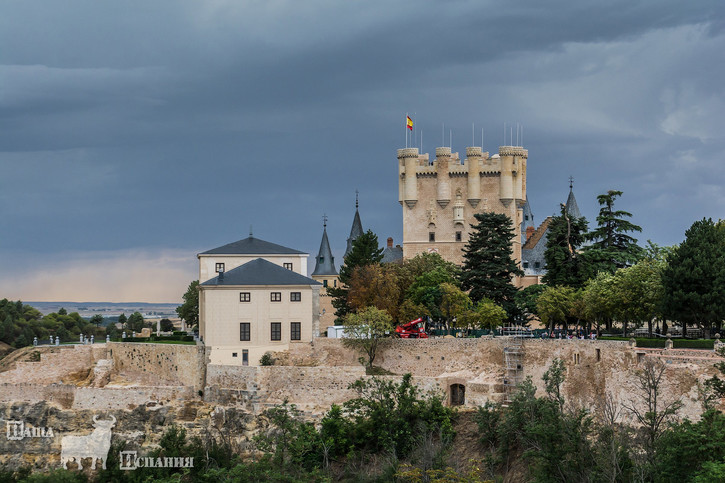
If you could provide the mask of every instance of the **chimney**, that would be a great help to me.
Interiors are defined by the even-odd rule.
[[[388,237],[387,240],[387,247],[392,248],[393,246],[393,239],[392,237]]]
[[[534,234],[535,230],[536,229],[532,226],[530,226],[526,228],[526,240],[528,241],[530,237]]]

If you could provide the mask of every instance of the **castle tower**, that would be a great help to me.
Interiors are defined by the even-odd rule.
[[[330,325],[334,325],[335,317],[335,310],[332,305],[332,299],[328,292],[328,287],[336,288],[339,284],[339,275],[335,267],[334,261],[326,230],[326,226],[327,216],[323,217],[323,234],[318,254],[315,258],[315,268],[311,276],[313,280],[319,282],[324,286],[320,289],[319,298],[319,327],[320,333],[324,333]]]
[[[578,207],[575,197],[573,193],[573,177],[569,177],[570,185],[570,189],[566,203],[566,210],[568,215],[573,218],[581,218],[581,213]]]
[[[363,229],[358,209],[359,206],[358,194],[356,190],[356,211],[354,217],[353,223],[351,229],[350,235],[347,240],[347,247],[344,256],[347,256],[352,249],[352,245],[355,239],[359,236],[363,234]]]
[[[434,163],[430,163],[428,154],[420,154],[417,148],[398,149],[399,199],[403,212],[403,258],[411,258],[420,253],[437,252],[445,259],[460,265],[463,261],[463,248],[468,240],[472,224],[476,222],[473,214],[488,211],[505,214],[511,218],[516,235],[512,243],[514,257],[518,262],[521,258],[523,209],[526,202],[526,170],[528,150],[517,146],[501,146],[498,153],[491,156],[480,147],[467,147],[465,160],[461,162],[458,153],[453,153],[449,147],[436,147]]]

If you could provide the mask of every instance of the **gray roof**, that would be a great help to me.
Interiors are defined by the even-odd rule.
[[[529,202],[528,198],[527,198],[523,207],[523,218],[521,224],[521,236],[522,238],[521,242],[525,243],[527,239],[526,236],[526,231],[528,227],[535,227],[533,216]]]
[[[352,249],[352,244],[356,238],[363,234],[363,229],[358,209],[356,206],[356,210],[349,238],[347,240],[347,247],[344,254],[346,257]]]
[[[402,261],[403,257],[403,249],[399,245],[395,247],[386,247],[383,252],[383,257],[381,261],[383,263],[392,263]]]
[[[306,254],[303,252],[269,242],[250,236],[248,238],[227,244],[223,246],[201,253],[202,255],[215,254],[244,255],[283,255],[287,254],[292,255]]]
[[[334,264],[334,258],[332,255],[325,224],[323,228],[323,234],[318,256],[315,257],[316,263],[315,268],[312,274],[313,276],[324,275],[336,275],[338,274]]]
[[[206,286],[217,286],[221,285],[228,286],[281,285],[320,285],[320,283],[312,279],[261,258],[257,258],[229,271],[224,273],[221,282],[218,276],[200,284]]]
[[[581,218],[581,214],[574,196],[572,187],[570,184],[570,191],[567,199],[566,206],[567,213],[570,217]]]

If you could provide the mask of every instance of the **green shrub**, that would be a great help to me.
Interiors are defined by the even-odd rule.
[[[275,362],[270,352],[265,352],[265,354],[261,357],[259,362],[261,366],[273,366]]]
[[[677,339],[673,339],[673,348],[680,348],[703,349],[713,349],[714,345],[714,340],[705,340]]]

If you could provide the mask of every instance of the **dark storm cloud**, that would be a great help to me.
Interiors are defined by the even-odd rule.
[[[201,2],[4,2],[0,9],[0,268],[8,279],[18,276],[23,257],[32,256],[48,270],[64,259],[59,273],[84,273],[69,269],[68,259],[87,265],[86,251],[104,251],[96,263],[140,250],[189,250],[188,277],[194,277],[194,253],[246,236],[251,223],[257,236],[315,254],[320,242],[322,213],[329,214],[328,232],[339,263],[354,211],[354,189],[360,189],[363,226],[400,242],[402,230],[395,174],[395,149],[404,146],[404,113],[416,113],[416,146],[422,129],[425,152],[447,141],[452,130],[454,151],[461,151],[484,131],[484,149],[494,152],[503,142],[503,122],[524,124],[524,144],[530,150],[528,190],[537,222],[553,212],[568,192],[568,176],[573,174],[579,205],[591,221],[596,216],[596,194],[614,188],[625,191],[621,203],[646,230],[642,237],[666,244],[678,242],[693,219],[716,215],[725,198],[723,123],[723,4],[719,1],[518,2],[361,2],[217,1]],[[181,293],[189,281],[173,280]]]

